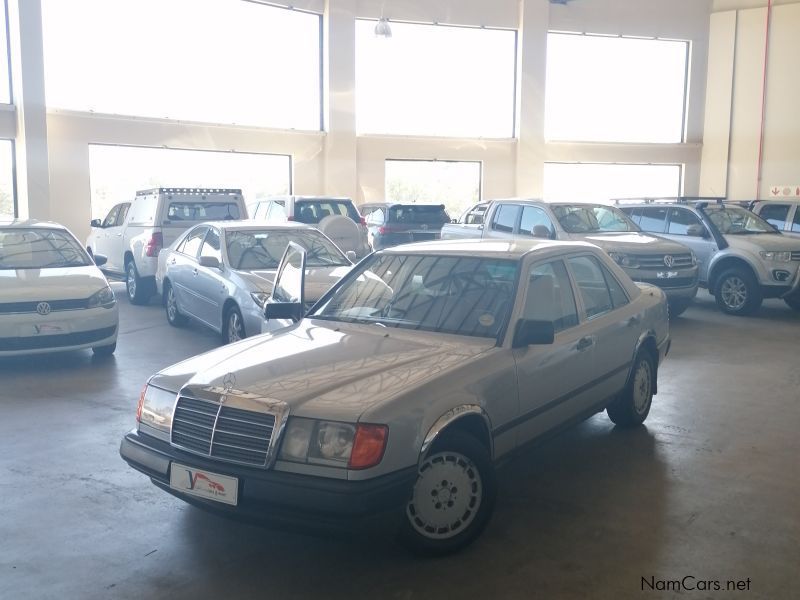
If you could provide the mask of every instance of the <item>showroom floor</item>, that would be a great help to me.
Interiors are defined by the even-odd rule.
[[[115,359],[94,363],[90,352],[0,361],[0,598],[387,598],[622,598],[642,595],[642,579],[751,580],[749,598],[800,598],[800,467],[800,372],[798,355],[800,317],[778,301],[768,301],[755,318],[734,318],[720,314],[707,294],[672,326],[673,349],[660,374],[660,389],[646,428],[617,432],[603,414],[528,451],[502,469],[498,508],[483,538],[461,554],[437,560],[418,560],[382,538],[365,533],[356,537],[298,534],[231,522],[190,507],[159,490],[118,458],[119,439],[133,424],[138,393],[149,374],[180,359],[216,346],[217,337],[197,327],[170,329],[160,306],[130,307],[119,284],[114,284],[121,301],[121,334]],[[698,591],[690,597],[719,597]]]

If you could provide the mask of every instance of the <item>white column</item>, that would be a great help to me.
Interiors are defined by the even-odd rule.
[[[45,98],[41,0],[8,0],[10,54],[13,101],[16,106],[17,131],[15,144],[18,205],[20,218],[50,219],[50,205],[47,130]]]
[[[516,195],[522,197],[541,198],[543,193],[543,177],[545,150],[544,133],[544,123],[547,35],[549,20],[549,0],[520,0],[520,25],[517,55],[518,69],[517,88],[517,132],[518,138],[516,174]]]
[[[323,86],[325,91],[324,126],[326,133],[324,149],[324,194],[351,197],[357,204],[359,200],[357,169],[357,145],[355,129],[355,22],[356,0],[326,0],[324,16],[324,71]]]

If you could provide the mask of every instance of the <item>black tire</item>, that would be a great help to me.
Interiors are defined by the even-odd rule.
[[[715,297],[718,307],[727,314],[739,316],[753,314],[761,305],[763,298],[759,284],[752,272],[742,267],[733,267],[720,274],[715,286]]]
[[[175,295],[174,290],[168,280],[164,285],[164,303],[167,320],[170,325],[174,327],[179,327],[185,325],[189,319],[179,311]]]
[[[116,342],[109,345],[93,347],[92,350],[94,355],[100,358],[103,358],[112,356],[116,349]]]
[[[642,349],[636,356],[628,381],[624,390],[606,409],[609,417],[616,425],[623,427],[633,427],[642,424],[648,416],[652,403],[656,382],[657,373],[654,359],[648,351]]]
[[[236,305],[231,305],[225,312],[223,317],[222,340],[224,344],[233,343],[245,338],[246,334],[244,324],[240,310]]]
[[[796,311],[800,311],[800,293],[796,293],[795,295],[784,298],[784,300],[787,305],[788,306]]]
[[[485,528],[493,511],[497,488],[494,468],[488,450],[471,435],[458,431],[445,433],[443,438],[434,445],[422,462],[408,501],[403,508],[399,537],[400,542],[414,552],[427,555],[444,555],[460,550],[472,542]]]
[[[676,299],[669,302],[669,317],[672,318],[677,317],[683,314],[689,307],[692,303],[692,299],[680,298],[681,299]]]
[[[152,288],[152,282],[139,276],[138,271],[133,260],[128,260],[125,265],[126,271],[126,290],[130,302],[135,305],[144,305],[148,303],[153,293]]]

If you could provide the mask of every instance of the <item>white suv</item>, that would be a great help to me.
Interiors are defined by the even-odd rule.
[[[775,199],[751,202],[751,210],[775,227],[784,234],[793,237],[800,238],[800,199]]]
[[[360,259],[372,251],[368,238],[368,229],[365,221],[350,198],[330,197],[296,196],[292,195],[264,199],[250,206],[250,218],[278,224],[290,221],[315,226],[328,236],[343,252],[352,251]]]
[[[108,258],[102,270],[113,275],[124,275],[129,299],[134,304],[146,304],[156,291],[155,280],[159,251],[169,245],[185,230],[201,222],[212,220],[238,220],[246,217],[246,210],[241,189],[165,188],[137,191],[134,201],[115,205],[103,220],[97,219],[91,222],[92,230],[86,242],[88,252],[92,255],[102,255]]]

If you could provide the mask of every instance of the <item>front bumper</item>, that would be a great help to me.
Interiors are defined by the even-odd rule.
[[[357,519],[381,514],[404,505],[409,497],[417,473],[416,466],[372,479],[356,481],[328,478],[251,468],[212,460],[176,449],[166,442],[135,431],[128,432],[121,442],[120,455],[133,468],[150,477],[153,483],[162,489],[190,503],[215,511],[259,521],[317,522],[324,525],[342,519]],[[186,495],[169,487],[170,468],[173,461],[191,467],[238,478],[238,504],[233,506]]]
[[[74,310],[54,311],[45,316],[34,313],[8,314],[0,316],[0,356],[15,356],[74,350],[111,345],[116,342],[118,331],[118,309],[115,304],[112,308],[97,308]]]
[[[670,269],[666,268],[655,270],[647,269],[633,269],[623,268],[634,281],[653,285],[662,289],[669,300],[684,299],[691,300],[696,296],[699,284],[697,267],[677,269]],[[678,274],[669,278],[662,276],[671,272]]]

